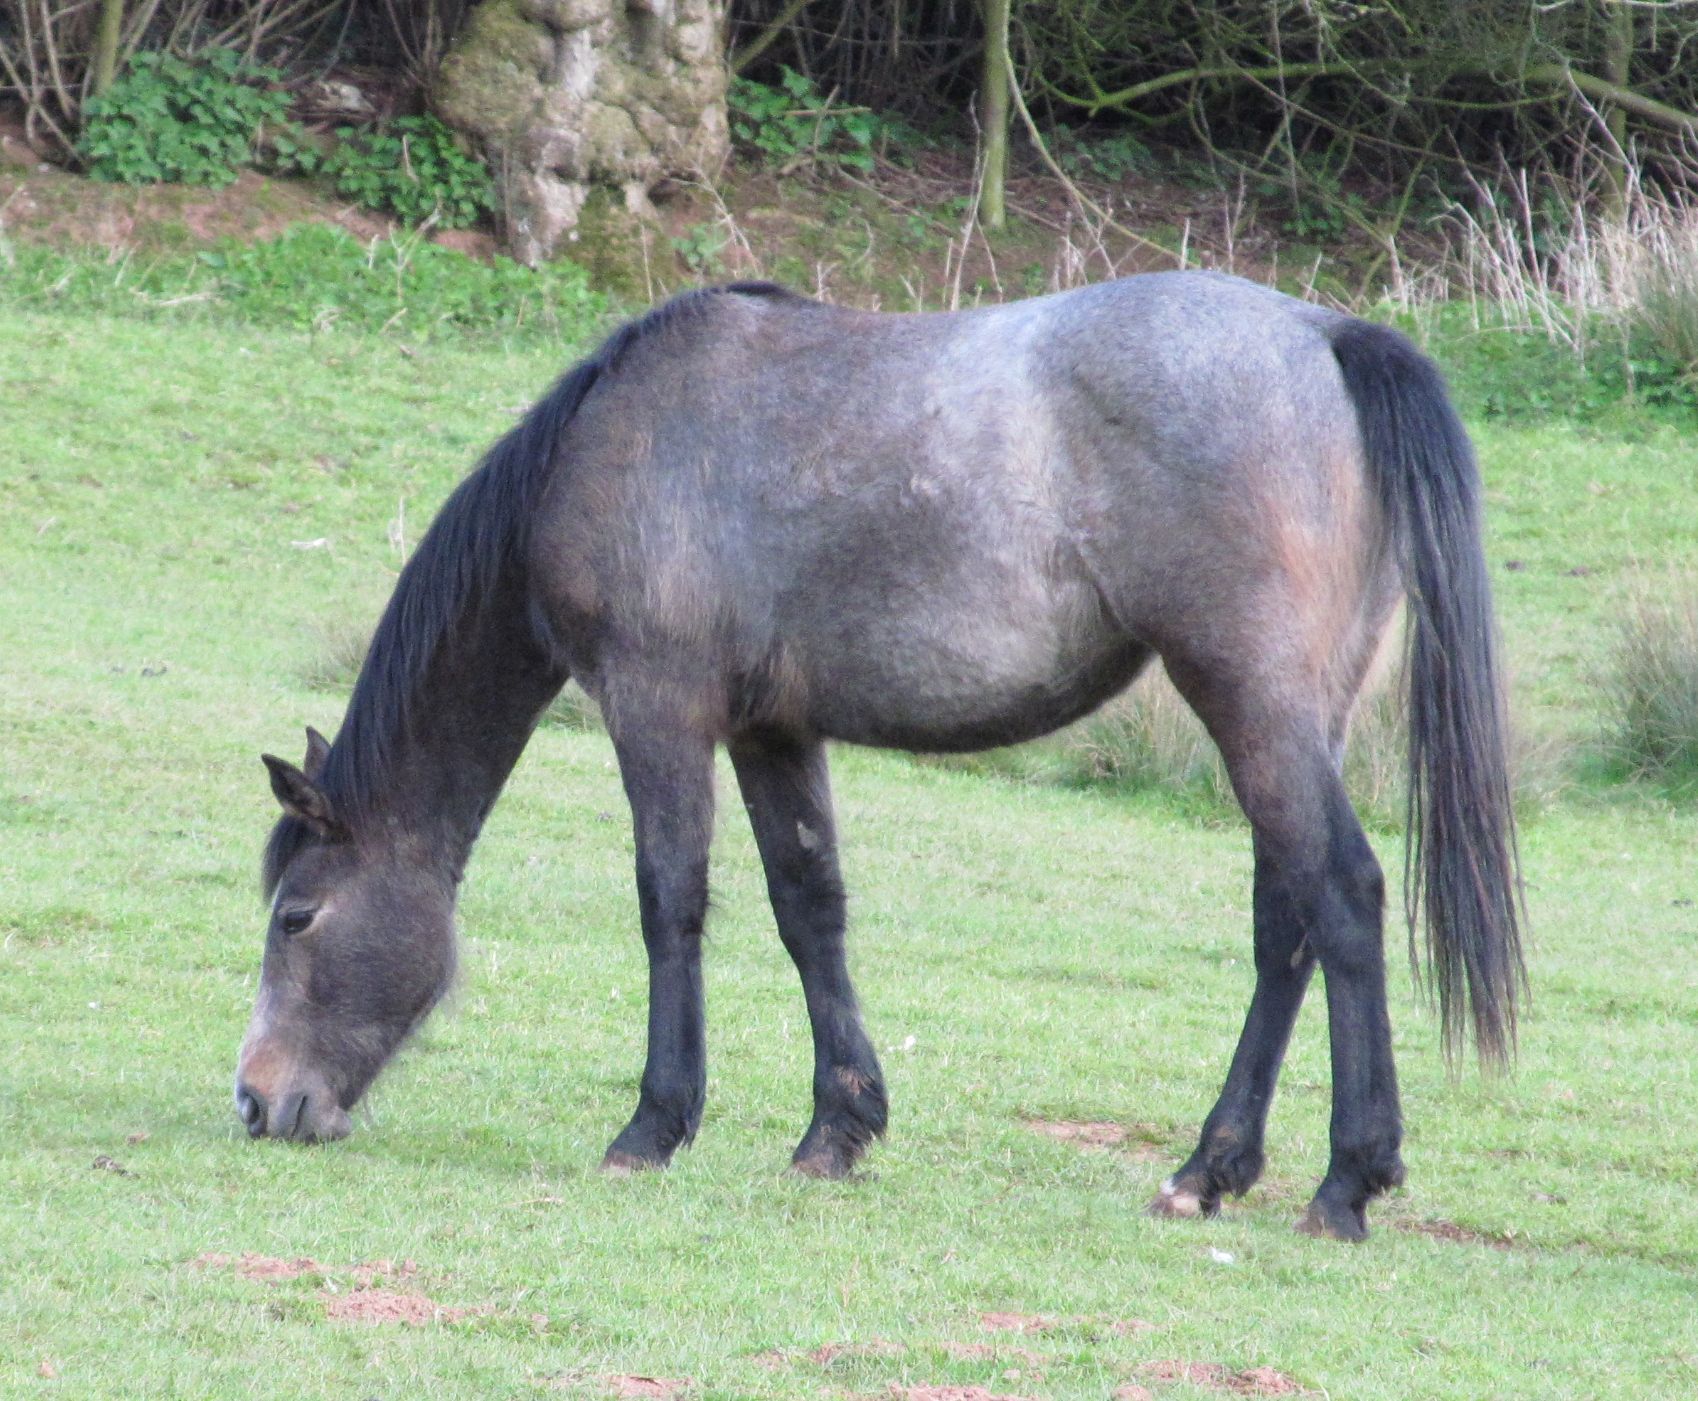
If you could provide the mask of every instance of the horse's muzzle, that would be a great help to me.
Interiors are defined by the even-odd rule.
[[[352,1127],[346,1111],[329,1096],[296,1091],[281,1093],[270,1099],[246,1083],[238,1081],[235,1096],[236,1109],[251,1138],[272,1137],[303,1142],[332,1141],[346,1136]]]

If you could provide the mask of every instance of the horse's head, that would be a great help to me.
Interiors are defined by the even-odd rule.
[[[389,831],[363,833],[349,826],[319,782],[329,753],[324,739],[309,729],[307,759],[302,769],[266,754],[273,791],[285,811],[268,847],[266,877],[272,900],[258,996],[238,1061],[235,1105],[250,1134],[312,1141],[340,1138],[350,1130],[348,1112],[446,989],[453,973],[453,884]]]

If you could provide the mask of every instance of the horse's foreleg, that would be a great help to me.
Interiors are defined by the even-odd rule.
[[[649,964],[649,1010],[647,1056],[636,1113],[606,1152],[602,1168],[616,1172],[665,1165],[677,1147],[693,1139],[702,1115],[706,1076],[701,944],[708,899],[708,861],[713,819],[713,747],[711,741],[657,719],[649,723],[623,719],[614,738],[622,777],[633,814],[641,926]]]
[[[807,1175],[845,1177],[870,1141],[884,1132],[887,1113],[885,1089],[877,1058],[862,1026],[845,956],[845,895],[839,872],[827,766],[821,743],[746,738],[731,745],[731,754],[764,866],[779,933],[800,974],[814,1041],[814,1117],[793,1156],[796,1168]]]

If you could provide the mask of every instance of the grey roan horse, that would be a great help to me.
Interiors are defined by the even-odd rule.
[[[453,494],[399,578],[332,746],[312,732],[302,768],[265,756],[283,813],[265,852],[265,885],[273,900],[259,995],[238,1068],[236,1105],[251,1134],[325,1140],[348,1132],[348,1112],[451,981],[455,892],[476,836],[542,711],[570,675],[600,703],[633,813],[640,920],[650,968],[647,1060],[635,1114],[605,1154],[609,1170],[661,1166],[697,1132],[706,1084],[701,966],[716,743],[727,744],[759,847],[780,937],[799,970],[814,1041],[813,1119],[793,1156],[799,1171],[838,1178],[886,1127],[886,1092],[845,965],[845,917],[824,748],[827,739],[924,751],[967,750],[1033,738],[1090,712],[1157,657],[1218,744],[1253,833],[1255,994],[1224,1088],[1192,1153],[1151,1205],[1158,1215],[1206,1215],[1259,1178],[1267,1113],[1294,1018],[1317,962],[1325,973],[1333,1078],[1330,1166],[1301,1225],[1314,1233],[1361,1239],[1370,1197],[1402,1180],[1400,1113],[1385,990],[1382,875],[1339,781],[1352,704],[1398,600],[1407,598],[1411,775],[1409,917],[1425,906],[1429,973],[1450,1047],[1471,1027],[1488,1059],[1510,1052],[1521,971],[1514,841],[1473,454],[1434,367],[1397,333],[1222,276],[1147,275],[1014,304],[953,314],[881,315],[831,308],[759,283],[687,294],[623,328],[558,383]]]

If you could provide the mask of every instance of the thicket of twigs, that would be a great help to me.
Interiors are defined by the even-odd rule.
[[[1493,160],[1564,167],[1580,144],[1608,159],[1636,150],[1655,168],[1659,155],[1698,143],[1698,8],[1694,0],[1593,0],[1363,3],[1353,0],[1013,0],[1012,51],[1027,100],[1056,121],[1109,120],[1200,147],[1260,156],[1337,175],[1345,169],[1403,182],[1434,166]],[[69,149],[83,99],[132,53],[144,48],[187,54],[218,44],[276,64],[370,64],[425,84],[474,0],[0,0],[0,94],[23,102],[34,139]],[[963,119],[980,81],[982,0],[729,0],[728,55],[749,76],[794,66],[839,100],[924,119]]]
[[[329,71],[341,63],[391,70],[400,80],[424,86],[474,0],[0,0],[0,100],[10,98],[22,107],[28,138],[45,154],[70,154],[81,126],[81,109],[137,51],[159,51],[187,58],[210,49],[231,49],[248,59],[284,67],[302,78]]]
[[[1358,157],[1401,167],[1410,157],[1450,158],[1488,151],[1521,160],[1586,132],[1608,141],[1613,114],[1643,141],[1698,136],[1697,4],[1583,0],[1537,5],[1498,0],[1464,6],[1441,0],[1372,4],[1349,0],[1055,0],[1043,4],[1014,2],[1011,18],[1013,48],[1024,88],[1059,115],[1113,116],[1145,128],[1187,129],[1203,144],[1266,144],[1289,121],[1312,139],[1328,133]],[[907,110],[910,116],[959,108],[977,81],[975,62],[983,38],[976,0],[920,0],[900,6],[865,0],[735,0],[732,9],[734,55],[770,36],[755,63],[793,65],[848,101]]]

